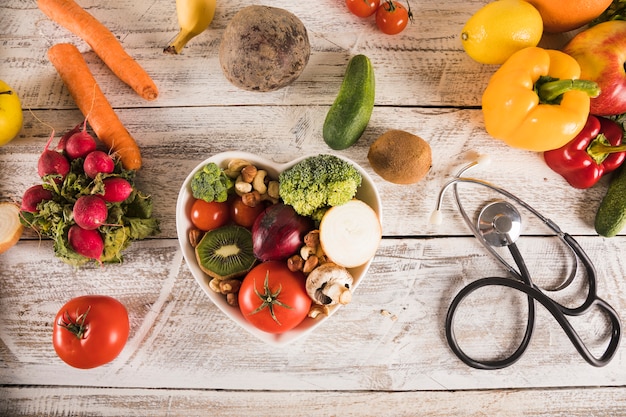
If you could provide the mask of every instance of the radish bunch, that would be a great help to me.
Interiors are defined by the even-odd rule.
[[[158,233],[159,229],[158,221],[152,218],[152,200],[134,188],[133,183],[135,172],[123,169],[120,161],[98,148],[98,143],[88,131],[86,121],[64,134],[54,149],[50,148],[54,135],[53,131],[38,161],[38,173],[43,182],[32,186],[24,192],[21,205],[21,220],[23,224],[54,240],[55,254],[69,264],[80,265],[90,260],[100,263],[122,261],[121,252],[133,241]]]

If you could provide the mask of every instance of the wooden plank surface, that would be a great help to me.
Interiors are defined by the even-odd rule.
[[[381,35],[371,20],[352,17],[341,1],[308,2],[277,0],[271,4],[294,12],[307,25],[313,55],[301,77],[290,86],[272,93],[249,93],[230,86],[221,72],[217,52],[223,29],[238,9],[262,1],[236,0],[219,4],[211,29],[191,41],[181,56],[163,55],[162,49],[178,30],[173,0],[77,1],[114,31],[125,47],[153,76],[162,93],[156,102],[144,102],[111,74],[84,42],[46,18],[33,1],[8,0],[0,4],[0,78],[19,91],[24,111],[24,126],[18,138],[0,149],[0,201],[19,201],[24,190],[37,182],[36,161],[53,128],[58,136],[83,119],[46,56],[46,49],[56,42],[75,42],[120,118],[139,143],[145,160],[136,185],[152,195],[163,232],[159,236],[131,245],[121,265],[75,269],[54,259],[51,244],[28,230],[16,246],[0,256],[0,416],[123,415],[275,415],[278,402],[281,414],[316,416],[389,415],[626,416],[626,359],[622,346],[608,366],[595,369],[582,360],[546,309],[538,308],[537,327],[528,351],[516,365],[499,371],[480,371],[467,367],[452,354],[445,340],[444,318],[452,298],[465,284],[484,276],[507,276],[505,272],[476,241],[457,210],[450,192],[444,198],[444,223],[436,228],[428,222],[440,189],[458,169],[481,153],[491,155],[492,163],[471,173],[514,192],[577,238],[598,269],[598,293],[623,316],[626,305],[626,238],[623,233],[612,239],[599,238],[592,227],[596,209],[607,188],[608,178],[590,190],[575,190],[545,165],[540,154],[510,149],[486,135],[479,106],[482,90],[496,67],[479,65],[464,55],[458,36],[461,26],[485,1],[410,2],[416,21],[400,36]],[[338,90],[348,58],[358,52],[370,56],[376,72],[376,105],[368,129],[356,145],[340,153],[364,167],[374,180],[383,200],[383,241],[353,300],[311,334],[282,348],[271,347],[244,332],[212,304],[195,281],[177,244],[175,201],[187,173],[208,156],[228,150],[246,150],[282,163],[303,155],[329,152],[320,135],[324,117]],[[115,296],[127,306],[131,323],[131,336],[121,355],[110,364],[87,371],[70,368],[58,359],[51,345],[52,319],[62,304],[73,296],[98,293]],[[526,299],[509,291],[480,292],[462,308],[459,332],[469,352],[484,357],[511,350],[511,338],[523,332]],[[375,174],[366,159],[369,146],[380,134],[394,127],[425,137],[433,149],[433,167],[423,182],[409,186],[392,185]],[[549,287],[567,274],[568,259],[541,223],[526,216],[520,247],[537,283]],[[607,335],[607,318],[595,311],[572,322],[595,354],[602,351]],[[495,195],[477,187],[461,187],[470,217]],[[579,301],[586,288],[580,275],[574,287],[554,295],[565,302]],[[558,48],[572,35],[545,36],[541,44]]]

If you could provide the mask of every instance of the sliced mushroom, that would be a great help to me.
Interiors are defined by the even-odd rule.
[[[347,304],[351,301],[351,289],[353,282],[353,278],[347,269],[331,262],[327,262],[314,269],[307,277],[306,286],[307,292],[313,301],[320,305]]]

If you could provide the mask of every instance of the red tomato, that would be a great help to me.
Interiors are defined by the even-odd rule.
[[[346,0],[346,4],[349,10],[355,15],[363,18],[368,17],[374,14],[377,10],[380,4],[380,0]]]
[[[203,231],[207,231],[215,229],[224,225],[229,221],[229,206],[227,202],[207,202],[200,199],[196,199],[191,208],[191,221],[197,228]]]
[[[385,0],[378,9],[376,13],[376,23],[380,30],[384,33],[392,35],[397,34],[404,30],[408,23],[412,18],[412,13],[401,4],[396,1],[390,0]]]
[[[311,300],[306,291],[305,285],[306,277],[300,272],[293,272],[288,269],[286,262],[282,261],[269,261],[260,264],[253,268],[245,277],[240,288],[238,298],[240,309],[245,319],[257,328],[265,332],[278,334],[292,329],[302,322],[307,316],[311,305]]]
[[[258,204],[254,207],[251,207],[243,203],[241,197],[235,196],[230,203],[230,217],[235,223],[239,225],[247,228],[251,228],[255,220],[258,216],[266,208],[265,204]]]
[[[82,369],[88,369],[104,365],[117,357],[124,347],[127,341],[129,333],[129,321],[126,308],[118,300],[107,296],[89,295],[71,299],[57,313],[53,327],[53,346],[58,356],[70,366]]]

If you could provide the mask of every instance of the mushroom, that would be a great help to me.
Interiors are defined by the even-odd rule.
[[[347,269],[332,262],[327,262],[314,269],[308,276],[306,282],[306,288],[307,292],[313,301],[320,305],[347,304],[351,301],[351,287],[353,283],[353,278]]]

